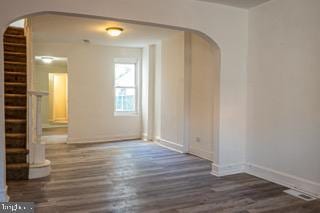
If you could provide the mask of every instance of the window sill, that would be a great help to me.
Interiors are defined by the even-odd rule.
[[[126,116],[130,117],[128,116],[132,117],[130,116],[137,117],[139,116],[139,113],[135,112],[114,112],[114,116],[122,116],[122,117]]]

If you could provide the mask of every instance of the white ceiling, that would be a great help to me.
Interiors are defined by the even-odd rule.
[[[242,8],[249,9],[264,3],[271,0],[197,0],[200,1],[204,1],[209,2],[222,4],[230,6]]]
[[[48,14],[46,15],[35,16],[31,18],[32,23],[33,37],[35,42],[52,42],[75,43],[83,43],[83,39],[89,39],[91,44],[94,44],[115,46],[138,47],[142,47],[148,44],[153,44],[159,41],[179,32],[180,31],[171,30],[163,28],[127,23],[118,22],[106,20],[65,16]],[[108,27],[120,27],[124,29],[124,32],[118,37],[110,37],[105,30]]]

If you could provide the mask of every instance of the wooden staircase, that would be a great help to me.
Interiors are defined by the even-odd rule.
[[[27,162],[27,157],[28,153],[27,146],[27,82],[27,71],[26,40],[24,33],[24,29],[20,28],[8,27],[4,35],[4,59],[5,81],[4,85],[5,91],[5,126],[6,148],[6,170],[7,180],[24,180],[28,179],[29,166]]]

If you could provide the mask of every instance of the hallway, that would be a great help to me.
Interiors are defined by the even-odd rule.
[[[52,174],[47,178],[13,182],[8,182],[10,201],[36,201],[37,212],[161,212],[217,212],[221,211],[228,212],[259,212],[263,211],[286,212],[320,212],[320,201],[306,202],[283,193],[284,187],[266,181],[246,174],[233,175],[221,178],[210,175],[211,167],[211,162],[191,155],[180,154],[161,147],[155,144],[138,141],[71,145],[63,144],[53,144],[47,146],[47,158],[52,161]]]

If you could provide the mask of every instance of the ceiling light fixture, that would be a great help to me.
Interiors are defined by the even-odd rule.
[[[109,27],[111,28],[106,28],[107,33],[111,36],[113,37],[117,37],[118,36],[123,32],[123,28],[115,27]]]
[[[49,56],[43,56],[40,58],[43,63],[47,64],[51,64],[53,62],[54,58]]]

